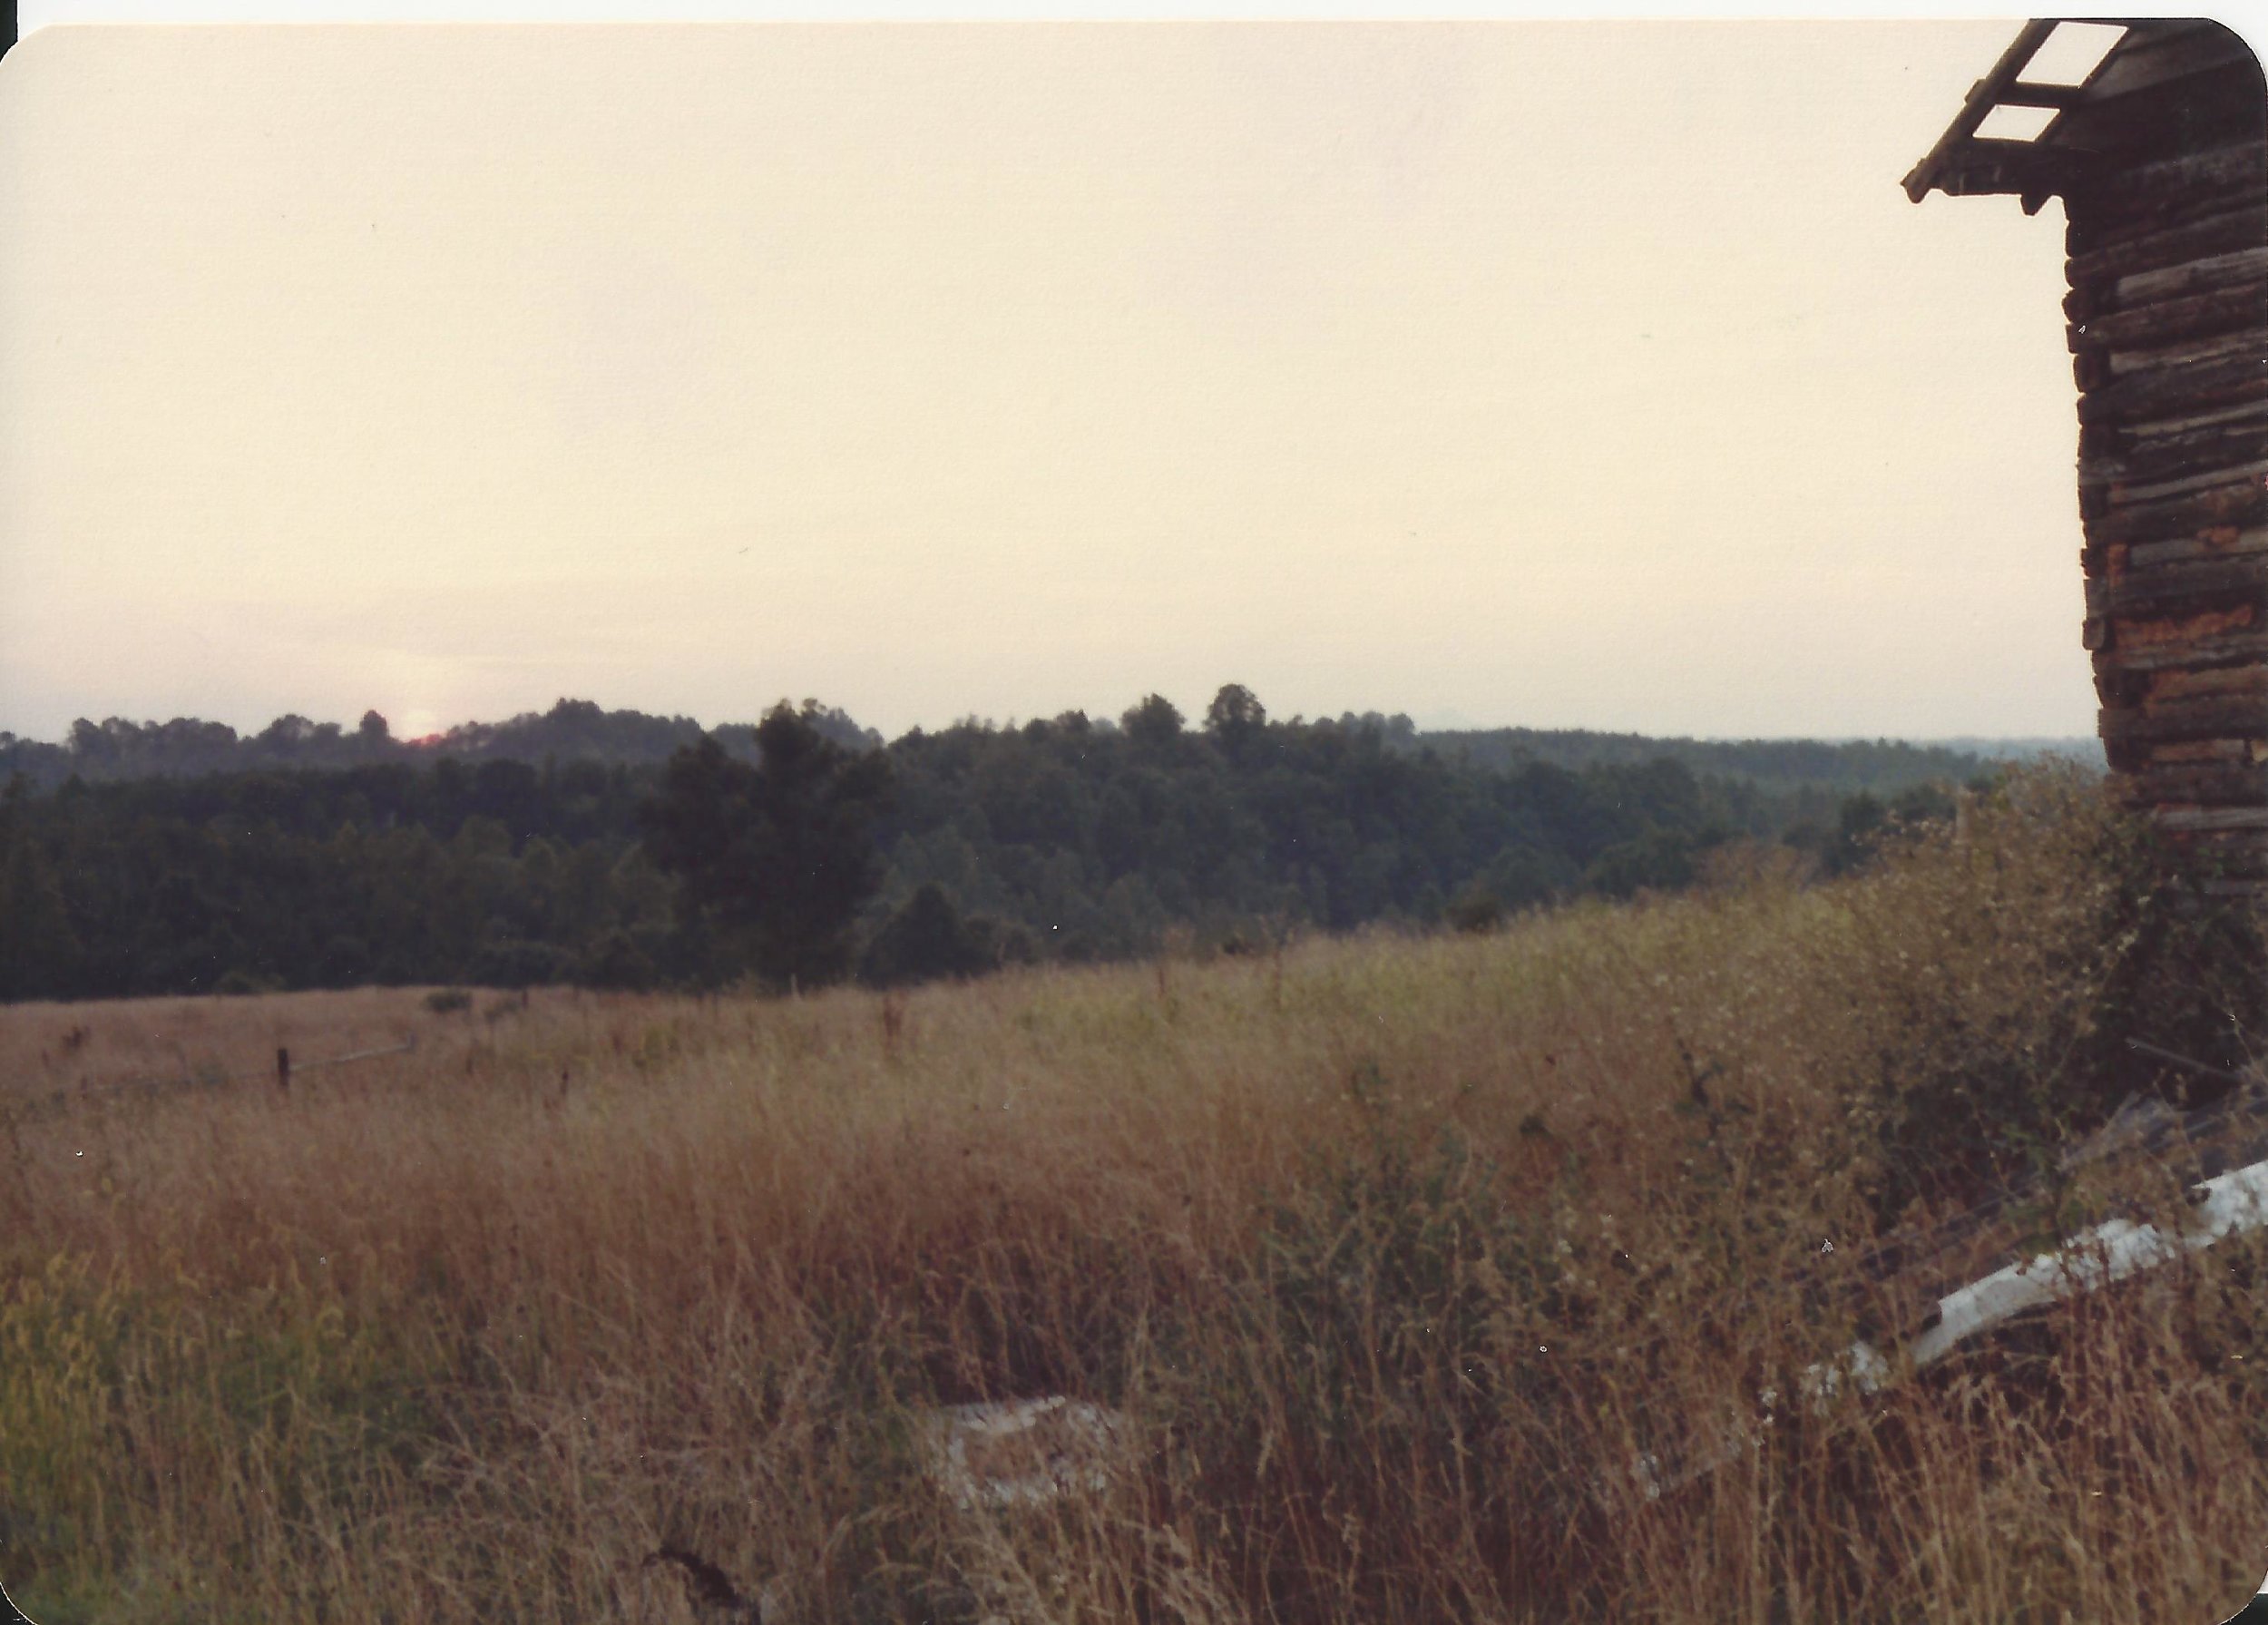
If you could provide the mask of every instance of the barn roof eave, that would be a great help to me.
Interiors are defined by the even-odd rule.
[[[2253,93],[2260,81],[2260,65],[2242,39],[2222,24],[2203,19],[2038,18],[2025,23],[1992,68],[1973,85],[1951,122],[1901,184],[1916,203],[1935,190],[1951,196],[2018,195],[2029,213],[2080,180],[2099,156],[2125,146],[2151,116],[2145,109],[2171,91],[2224,99]],[[2030,82],[2022,75],[2056,29],[2064,21],[2116,25],[2126,30],[2078,84]],[[1978,133],[1989,116],[2001,107],[2052,109],[2051,120],[2031,140],[2011,140]]]

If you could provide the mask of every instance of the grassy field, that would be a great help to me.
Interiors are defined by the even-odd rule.
[[[2268,1250],[2233,1242],[2146,1286],[2068,1304],[2007,1346],[1819,1417],[1790,1412],[1714,1472],[1652,1498],[1628,1464],[1678,1458],[1901,1303],[1837,1288],[1871,1236],[1959,1189],[1968,1119],[2049,1127],[2137,973],[2092,791],[2045,776],[1980,812],[1969,839],[1928,842],[1855,880],[1807,887],[1765,855],[1730,855],[1695,896],[1530,917],[1493,935],[1300,942],[1273,954],[1015,974],[894,996],[843,989],[794,1000],[484,994],[443,1013],[415,991],[10,1008],[0,1018],[9,1167],[0,1282],[0,1577],[38,1622],[685,1620],[699,1616],[679,1579],[642,1561],[664,1543],[697,1552],[799,1620],[2209,1621],[2231,1613],[2268,1566],[2268,1305],[2251,1287]],[[1131,1420],[1114,1487],[1028,1512],[961,1512],[924,1475],[914,1416],[935,1403],[1060,1393],[1119,1406]],[[300,1062],[415,1041],[415,1050],[273,1082],[279,1043]]]

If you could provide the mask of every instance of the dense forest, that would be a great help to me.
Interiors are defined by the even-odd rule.
[[[1626,736],[1519,736],[1589,753],[1570,766],[1487,736],[1422,737],[1400,717],[1273,721],[1250,692],[1231,684],[1195,723],[1154,694],[1113,720],[1072,714],[1007,727],[973,720],[887,743],[830,707],[781,705],[759,723],[716,729],[563,700],[551,711],[403,745],[374,713],[355,731],[287,718],[256,737],[202,723],[81,725],[62,747],[0,739],[0,997],[17,999],[390,984],[690,985],[750,975],[778,984],[855,974],[885,984],[1030,960],[1090,961],[1145,954],[1173,939],[1236,952],[1301,929],[1344,930],[1373,923],[1476,928],[1537,904],[1690,885],[1716,848],[1740,839],[1796,847],[1830,872],[1857,862],[1885,819],[1944,816],[1951,787],[1989,771],[1976,757],[1902,746],[1744,745],[1752,771],[1698,772],[1675,752],[1626,749]]]

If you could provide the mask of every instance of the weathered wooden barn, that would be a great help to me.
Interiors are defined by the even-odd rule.
[[[1917,203],[1930,193],[2015,195],[2028,214],[2059,197],[2067,218],[2068,333],[2078,391],[2078,501],[2084,532],[2085,646],[2091,651],[2102,739],[2117,785],[2198,859],[2206,889],[2268,896],[2268,94],[2260,64],[2235,34],[2212,22],[2130,20],[2114,38],[2099,23],[2028,22],[1903,184]],[[2043,64],[2077,45],[2077,66],[2057,75]]]

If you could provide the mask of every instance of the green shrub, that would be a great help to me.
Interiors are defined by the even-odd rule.
[[[2068,770],[2019,771],[1977,804],[1966,839],[1941,823],[1910,828],[1864,889],[1853,892],[1860,950],[1836,967],[1871,1032],[1872,1062],[1855,1110],[1872,1133],[1877,1214],[1892,1218],[1918,1198],[1970,1200],[1988,1184],[2048,1166],[2058,1145],[2099,1123],[2136,1091],[2194,1104],[2205,1080],[2135,1051],[2134,1039],[2224,1071],[2246,1063],[2268,1023],[2268,963],[2257,915],[2200,894],[2195,867],[2138,819],[2115,808],[2100,784]]]

